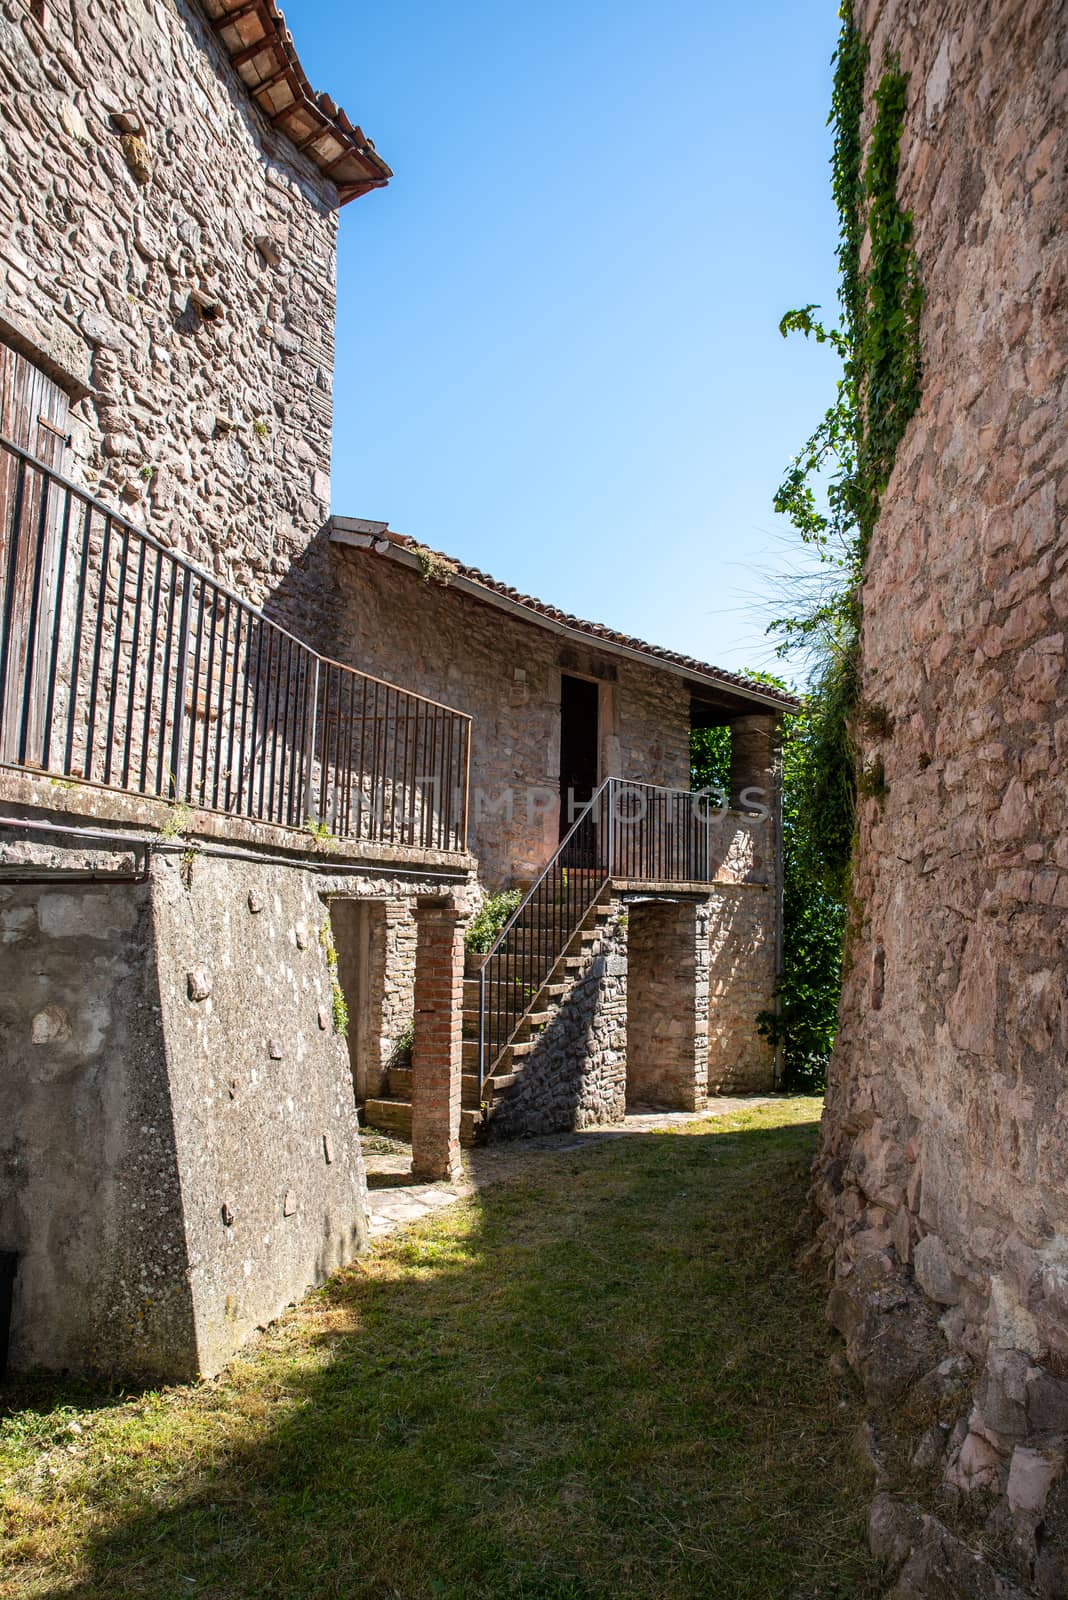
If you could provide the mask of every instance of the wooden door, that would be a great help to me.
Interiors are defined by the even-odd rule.
[[[0,445],[0,742],[0,763],[40,767],[49,674],[55,669],[54,621],[59,614],[56,592],[60,497],[39,468],[25,463]],[[25,450],[46,467],[58,472],[64,471],[69,407],[68,395],[42,371],[16,350],[0,343],[0,436]]]

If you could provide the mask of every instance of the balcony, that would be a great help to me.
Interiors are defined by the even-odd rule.
[[[466,849],[470,719],[461,713],[320,655],[251,605],[17,446],[0,439],[0,767],[303,833],[349,846],[461,855]]]

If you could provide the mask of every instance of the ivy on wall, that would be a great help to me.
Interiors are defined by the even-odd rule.
[[[829,577],[812,603],[772,624],[782,636],[781,656],[803,648],[816,662],[806,706],[811,744],[806,809],[827,886],[845,898],[859,780],[855,739],[860,697],[859,651],[864,563],[900,442],[919,403],[921,384],[919,324],[923,293],[914,251],[912,214],[900,208],[897,192],[908,79],[895,58],[887,57],[872,96],[874,112],[866,159],[861,138],[870,57],[847,2],[842,8],[830,121],[833,126],[832,187],[839,218],[839,325],[827,327],[814,316],[814,304],[786,313],[779,327],[784,336],[795,331],[834,347],[843,363],[834,401],[782,480],[773,503],[816,551]],[[862,266],[865,234],[869,245],[866,265]]]
[[[783,935],[782,968],[774,1011],[761,1012],[756,1019],[760,1032],[782,1050],[782,1088],[807,1091],[822,1087],[836,1026],[844,911],[841,902],[824,887],[820,863],[813,858],[811,835],[806,825],[805,798],[811,749],[809,720],[805,709],[782,718],[782,823]],[[691,782],[694,790],[717,793],[725,802],[730,788],[731,731],[725,726],[693,730],[691,737]],[[786,683],[765,673],[747,671],[745,676],[785,690]]]
[[[858,772],[856,736],[861,726],[886,732],[886,713],[861,705],[860,644],[863,568],[901,439],[919,403],[921,380],[919,329],[922,291],[913,245],[912,216],[897,203],[900,151],[909,80],[889,56],[874,88],[867,154],[862,140],[870,55],[847,2],[842,8],[829,122],[833,126],[832,189],[839,219],[838,258],[840,320],[825,326],[811,304],[786,313],[779,326],[784,336],[797,331],[835,349],[843,365],[833,401],[785,475],[773,502],[818,555],[822,581],[800,595],[791,614],[775,621],[780,657],[800,655],[813,665],[802,709],[784,728],[784,965],[775,1014],[761,1017],[762,1027],[782,1049],[787,1084],[819,1087],[835,1035],[857,792],[882,797],[887,790],[881,766]]]

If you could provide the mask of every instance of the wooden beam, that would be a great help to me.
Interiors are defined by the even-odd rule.
[[[352,149],[344,149],[341,154],[319,169],[323,174],[328,176],[332,174],[334,170],[346,161],[352,159],[359,160],[359,153]]]
[[[245,85],[253,95],[257,95],[262,91],[272,88],[281,81],[290,77],[292,72],[288,59],[278,70],[255,85]]]
[[[298,151],[303,152],[322,137],[324,133],[330,130],[331,126],[325,119],[312,133],[295,145]],[[300,109],[311,110],[305,101],[298,103]],[[287,112],[299,108],[295,107],[285,108]],[[287,113],[280,113],[281,116]]]
[[[217,33],[222,31],[226,27],[250,14],[260,12],[259,0],[249,0],[249,3],[240,6],[231,11],[225,12],[218,17],[212,19],[212,26]]]
[[[236,68],[242,65],[269,50],[276,52],[278,48],[278,40],[272,31],[264,34],[259,40],[230,56],[231,64]]]

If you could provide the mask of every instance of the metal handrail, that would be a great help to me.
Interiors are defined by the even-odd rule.
[[[607,777],[599,786],[589,802],[585,804],[573,824],[540,874],[532,882],[526,894],[513,914],[503,926],[486,957],[487,962],[505,941],[514,924],[518,921],[527,902],[534,896],[542,882],[548,875],[593,808],[615,780]]]
[[[697,809],[698,794],[609,776],[599,786],[492,945],[479,971],[478,1075],[480,1091],[518,1033],[533,1002],[607,884],[615,877],[634,882],[712,882],[712,813]],[[632,817],[620,812],[619,801],[630,794],[642,798],[641,816]]]
[[[340,839],[402,845],[459,853],[466,848],[471,719],[467,714],[321,655],[250,603],[16,444],[0,440],[0,765],[286,827],[322,830]]]

